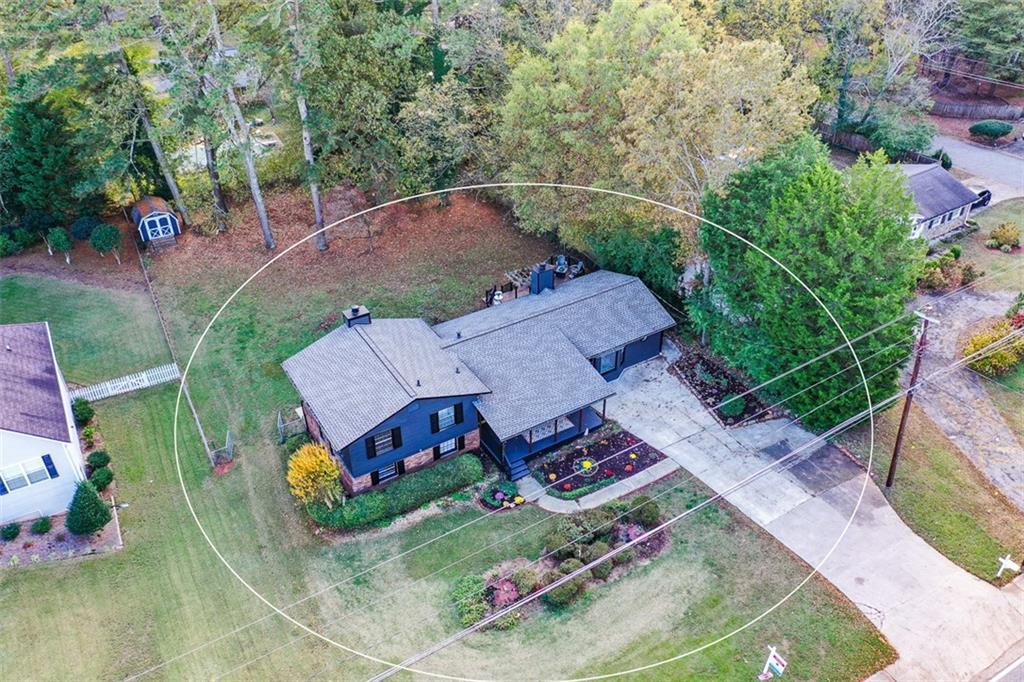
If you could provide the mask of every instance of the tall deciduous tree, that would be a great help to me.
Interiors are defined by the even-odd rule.
[[[249,124],[242,111],[235,89],[236,66],[225,53],[217,6],[213,0],[207,0],[208,16],[210,31],[215,47],[215,61],[219,66],[218,77],[207,80],[211,85],[219,88],[227,102],[229,126],[234,144],[241,151],[250,190],[266,248],[271,251],[276,247],[257,172]]]
[[[793,271],[827,305],[851,340],[901,315],[913,293],[923,257],[923,243],[909,240],[912,205],[899,169],[886,164],[881,154],[864,157],[844,174],[830,165],[825,147],[806,136],[734,176],[719,193],[708,193],[704,208],[706,217],[753,241]],[[724,232],[711,227],[701,227],[700,236],[713,268],[712,281],[693,299],[692,313],[699,326],[709,331],[713,348],[749,373],[757,383],[772,378],[841,343],[843,339],[827,315],[795,279],[770,260]],[[865,396],[856,370],[841,371],[854,361],[848,352],[836,352],[772,384],[772,392],[781,397],[790,396],[787,405],[814,427],[829,426],[865,407]],[[906,318],[854,344],[861,358],[879,352],[864,365],[870,388],[874,401],[896,390],[900,360],[908,355],[911,320]]]

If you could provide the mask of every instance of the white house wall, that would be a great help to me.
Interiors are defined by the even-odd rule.
[[[77,434],[72,444],[4,430],[0,430],[0,471],[22,463],[38,465],[43,455],[49,454],[59,476],[0,495],[0,523],[29,519],[45,515],[51,515],[65,512],[74,494],[77,484],[83,477],[81,452],[78,447]]]

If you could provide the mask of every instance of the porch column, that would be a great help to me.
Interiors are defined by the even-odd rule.
[[[606,416],[606,412],[607,398],[606,398],[602,400],[602,411],[601,413],[602,421],[605,420]]]
[[[532,452],[533,442],[533,430],[532,427],[529,431],[528,448],[528,452]]]
[[[554,428],[553,443],[557,442],[558,434],[558,429],[559,425],[558,420],[561,417],[556,417],[554,421]]]

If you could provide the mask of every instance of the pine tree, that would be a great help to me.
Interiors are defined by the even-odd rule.
[[[880,153],[865,158],[843,173],[830,165],[825,147],[808,136],[734,176],[721,193],[704,198],[705,217],[754,242],[796,274],[828,307],[851,340],[897,318],[901,319],[853,344],[863,364],[874,401],[894,393],[901,361],[909,355],[911,317],[903,316],[905,304],[912,298],[925,251],[920,241],[909,239],[912,205],[899,170],[886,164]],[[757,382],[764,382],[844,342],[835,324],[797,280],[765,256],[715,227],[702,227],[700,236],[714,272],[710,285],[695,300],[692,313],[699,326],[709,332],[713,349],[746,371]],[[774,399],[792,396],[786,404],[812,427],[830,426],[866,407],[865,393],[856,368],[842,371],[854,362],[849,350],[835,353],[771,384]]]
[[[6,114],[8,159],[13,176],[14,199],[24,212],[72,214],[79,202],[73,191],[81,180],[74,147],[62,115],[45,100],[39,99],[12,102]]]
[[[76,535],[88,535],[96,532],[103,528],[113,517],[109,507],[99,495],[92,483],[84,481],[79,483],[69,508],[65,523],[69,532]]]

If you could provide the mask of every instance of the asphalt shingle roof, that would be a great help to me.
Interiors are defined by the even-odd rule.
[[[439,337],[420,319],[379,319],[370,324],[336,329],[285,361],[283,368],[320,422],[333,447],[340,449],[348,445],[416,399],[486,393],[488,389],[459,358],[441,349]]]
[[[554,288],[429,327],[419,319],[378,319],[368,325],[338,328],[283,363],[284,369],[320,422],[333,447],[343,448],[416,399],[460,395],[478,395],[477,407],[497,435],[503,440],[615,394],[587,359],[675,326],[672,319],[639,278],[599,270]]]
[[[584,356],[591,357],[674,326],[674,321],[639,278],[609,271],[597,271],[543,292],[469,314],[434,326],[434,331],[450,346],[531,319],[539,320],[550,327],[561,331]]]
[[[1,429],[67,442],[71,442],[67,423],[67,407],[63,400],[48,328],[45,322],[36,323],[0,325],[0,425]]]
[[[978,196],[937,163],[935,164],[900,164],[901,168],[907,177],[907,187],[923,220],[928,220],[977,201]]]
[[[504,441],[552,419],[569,413],[613,395],[613,389],[563,333],[537,320],[529,320],[452,346],[452,350],[475,371],[492,392],[477,401],[476,406],[496,435]]]

